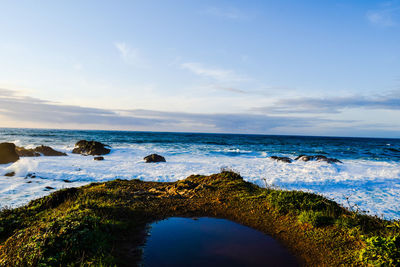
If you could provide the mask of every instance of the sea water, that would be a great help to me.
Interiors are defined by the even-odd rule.
[[[107,131],[55,130],[23,129],[0,129],[0,142],[12,142],[19,146],[31,148],[42,144],[50,146],[57,150],[68,153],[68,157],[47,157],[23,158],[14,163],[0,165],[0,207],[16,207],[27,203],[31,200],[48,194],[57,189],[79,186],[93,182],[101,182],[116,179],[139,179],[145,181],[174,181],[183,179],[192,174],[201,174],[205,175],[220,172],[221,168],[228,168],[240,173],[244,179],[260,186],[273,186],[289,190],[293,189],[319,193],[346,206],[390,219],[400,219],[400,206],[397,201],[400,197],[400,139],[325,137],[249,135],[181,133]],[[92,156],[84,156],[71,153],[75,143],[82,139],[100,141],[113,147],[111,153],[105,156],[105,161],[94,161]],[[271,160],[270,156],[286,156],[292,158],[302,154],[312,155],[319,154],[338,159],[344,163],[331,164],[313,161],[306,162],[296,161],[290,164]],[[165,156],[167,163],[144,164],[143,157],[155,153]],[[12,171],[17,174],[13,177],[5,177],[4,174]]]

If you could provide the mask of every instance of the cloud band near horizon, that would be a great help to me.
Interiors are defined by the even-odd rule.
[[[248,113],[239,113],[231,114],[217,113],[213,114],[201,113],[171,112],[139,109],[125,110],[113,110],[67,105],[51,102],[28,96],[20,96],[14,91],[0,88],[0,116],[3,122],[12,121],[21,123],[4,125],[0,127],[15,127],[21,124],[36,128],[92,129],[113,130],[132,130],[155,131],[236,133],[269,134],[314,135],[347,135],[343,131],[350,126],[354,127],[359,123],[359,132],[372,133],[380,132],[376,125],[366,125],[354,120],[333,120],[318,116],[309,117],[280,115],[282,116]],[[380,125],[382,129],[381,133],[385,135],[383,131],[387,125]],[[392,135],[396,133],[389,130]]]

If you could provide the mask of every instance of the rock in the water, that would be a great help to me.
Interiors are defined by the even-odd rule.
[[[11,143],[0,143],[0,164],[5,164],[15,162],[20,159],[19,158],[18,154],[16,152],[16,148],[15,144]]]
[[[308,161],[321,161],[329,163],[343,163],[339,160],[334,158],[329,158],[323,155],[311,155],[313,156],[305,155],[300,155],[294,160],[299,160],[307,162]]]
[[[111,150],[105,147],[109,145],[107,145],[94,141],[80,140],[75,144],[75,148],[73,149],[72,153],[78,154],[89,155],[102,155],[109,154]]]
[[[41,154],[37,152],[34,151],[34,149],[27,149],[23,147],[16,147],[16,153],[21,157],[36,157],[41,156]]]
[[[16,151],[19,156],[22,157],[37,157],[42,155],[45,156],[67,156],[67,154],[62,152],[57,151],[50,147],[41,145],[33,149],[27,149],[23,147],[16,147]]]
[[[313,158],[313,156],[299,155],[301,156],[296,157],[295,160],[306,161],[306,162],[312,160]]]
[[[4,175],[4,176],[11,177],[15,176],[15,172],[11,171],[13,172],[9,172]]]
[[[48,146],[47,146],[42,145],[35,148],[34,151],[39,153],[45,156],[67,156],[67,154],[66,153],[57,151],[52,148]]]
[[[28,173],[25,178],[25,179],[30,178],[36,178],[37,177],[35,173]]]
[[[287,163],[292,163],[292,159],[291,159],[287,157],[271,156],[270,158],[277,161],[281,161]]]
[[[165,158],[163,156],[156,154],[152,154],[150,155],[145,157],[144,159],[146,163],[165,162],[166,162]]]
[[[105,160],[104,159],[104,157],[100,156],[96,157],[94,157],[94,160],[99,161]]]
[[[343,163],[339,160],[334,158],[329,158],[325,156],[321,155],[316,155],[315,158],[315,160],[319,161],[323,161],[329,163]]]

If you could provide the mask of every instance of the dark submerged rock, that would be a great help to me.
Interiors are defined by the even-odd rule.
[[[110,147],[109,146],[96,141],[79,140],[75,145],[75,148],[73,149],[72,153],[76,154],[91,155],[102,155],[109,154],[111,150],[108,148],[106,148],[106,146]]]
[[[15,176],[15,172],[11,171],[13,172],[9,172],[4,175],[4,176],[11,177]]]
[[[343,163],[339,160],[334,158],[330,158],[323,155],[300,155],[294,160],[299,160],[307,162],[308,161],[313,161],[326,162],[331,164],[336,163]]]
[[[97,161],[103,161],[104,159],[104,157],[100,156],[96,157],[94,157],[94,160]]]
[[[299,160],[307,162],[308,161],[312,160],[313,158],[313,156],[301,155],[297,157],[296,156],[295,160]]]
[[[291,159],[287,157],[271,156],[270,158],[277,161],[281,161],[287,163],[292,163],[292,159]]]
[[[34,173],[28,173],[25,178],[25,179],[30,178],[36,178],[36,174]]]
[[[66,153],[57,151],[52,148],[48,146],[44,146],[43,145],[36,147],[34,150],[39,153],[45,156],[67,156],[67,154]]]
[[[148,163],[162,162],[166,162],[165,158],[163,156],[156,154],[151,154],[151,155],[144,157],[145,162]]]
[[[15,162],[18,160],[19,160],[19,156],[16,152],[16,148],[15,144],[11,143],[0,143],[0,164],[5,164]]]
[[[41,154],[37,152],[34,151],[34,149],[27,149],[23,147],[16,147],[16,153],[21,157],[36,157],[41,156]]]
[[[47,156],[67,156],[67,154],[62,152],[57,151],[52,148],[48,146],[41,145],[33,149],[27,149],[23,147],[16,147],[16,151],[19,156],[22,157],[30,157]]]
[[[316,155],[315,158],[317,161],[323,161],[329,163],[343,163],[339,160],[334,158],[329,158],[325,156],[321,155]]]

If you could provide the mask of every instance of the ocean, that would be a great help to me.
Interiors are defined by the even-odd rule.
[[[68,157],[47,157],[23,158],[12,164],[0,164],[0,208],[24,205],[33,199],[49,194],[54,190],[116,179],[139,179],[145,181],[174,181],[183,179],[192,174],[201,174],[206,175],[219,172],[224,168],[230,169],[240,173],[245,180],[263,187],[267,185],[289,190],[301,190],[321,194],[346,206],[388,219],[400,219],[400,206],[398,201],[400,197],[400,139],[328,137],[286,136],[223,134],[177,133],[109,131],[57,130],[27,129],[0,129],[0,142],[12,142],[19,146],[31,148],[42,144],[50,146],[57,150],[68,153]],[[73,154],[71,152],[76,142],[83,139],[100,141],[113,147],[111,153],[105,156],[105,161],[94,161],[93,157]],[[293,159],[301,154],[312,155],[319,154],[338,159],[344,163],[332,164],[314,161],[295,161],[289,164],[272,160],[269,156],[285,156]],[[153,153],[164,155],[167,163],[145,164],[142,158]],[[17,174],[13,177],[7,177],[3,175],[12,171]]]

